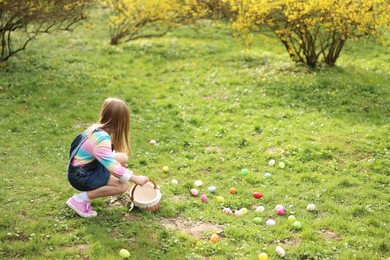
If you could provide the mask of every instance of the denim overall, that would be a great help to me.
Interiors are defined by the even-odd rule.
[[[96,159],[89,163],[85,165],[76,167],[71,164],[74,157],[77,153],[81,146],[88,138],[87,133],[83,132],[77,136],[71,144],[70,149],[68,167],[68,179],[71,185],[76,189],[80,191],[88,191],[93,190],[106,185],[110,177],[110,172]]]

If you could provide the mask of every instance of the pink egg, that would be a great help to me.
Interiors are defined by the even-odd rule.
[[[224,208],[223,211],[223,213],[229,215],[233,214],[232,210],[229,208]]]
[[[206,195],[204,193],[201,197],[201,201],[204,203],[208,202],[206,201],[208,200]]]
[[[151,140],[148,142],[152,145],[155,145],[157,143],[156,140]]]
[[[197,189],[191,189],[190,191],[192,195],[196,197],[196,195],[197,197],[199,193]]]
[[[275,211],[278,211],[279,209],[283,209],[285,208],[281,205],[277,205],[276,207],[275,205]]]
[[[282,208],[277,210],[278,215],[284,215],[285,214],[285,210]]]
[[[238,210],[237,211],[236,210],[234,214],[236,217],[240,217],[244,214],[240,211]]]

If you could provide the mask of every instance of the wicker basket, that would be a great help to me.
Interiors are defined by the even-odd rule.
[[[141,210],[148,210],[152,212],[156,211],[159,209],[161,197],[162,197],[161,193],[158,187],[154,181],[153,180],[149,180],[149,182],[142,186],[136,185],[132,186],[128,192],[130,196],[131,203],[129,211],[131,211],[132,210],[134,206],[140,209]]]

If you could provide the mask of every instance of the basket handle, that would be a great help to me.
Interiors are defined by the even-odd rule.
[[[139,184],[135,184],[132,190],[130,198],[132,202],[133,200],[134,202],[134,194],[135,190],[138,185]],[[149,182],[153,183],[155,191],[157,189],[158,189],[157,185],[153,180],[149,179]]]

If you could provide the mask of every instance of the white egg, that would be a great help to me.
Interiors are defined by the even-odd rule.
[[[194,183],[194,185],[198,187],[203,185],[203,182],[200,180],[196,180]]]
[[[315,204],[310,204],[307,206],[307,210],[310,211],[314,211],[316,208]]]
[[[286,255],[285,251],[281,246],[277,246],[276,248],[276,252],[280,257],[284,257]]]
[[[257,212],[264,212],[265,208],[263,206],[259,206],[254,210]]]

